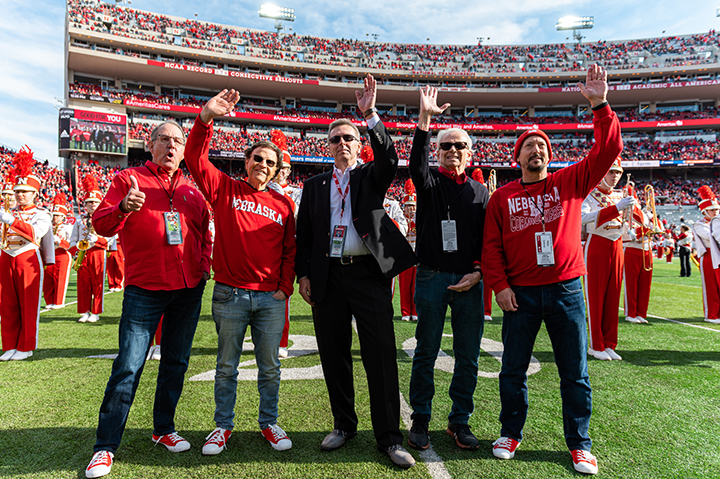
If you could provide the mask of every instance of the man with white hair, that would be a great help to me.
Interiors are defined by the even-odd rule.
[[[420,90],[420,115],[411,150],[409,169],[417,194],[417,229],[416,254],[419,261],[416,276],[415,300],[418,320],[409,395],[413,422],[407,442],[416,449],[427,449],[429,445],[428,427],[434,390],[433,372],[443,332],[447,307],[451,308],[455,365],[449,392],[452,403],[446,433],[453,437],[459,448],[477,450],[480,444],[467,424],[474,409],[473,394],[476,386],[479,353],[484,324],[482,287],[481,256],[485,210],[489,197],[486,187],[465,175],[465,169],[472,156],[472,141],[463,129],[450,129],[440,132],[437,141],[437,169],[429,168],[431,116],[440,114],[451,105],[437,106],[437,89],[428,86]]]

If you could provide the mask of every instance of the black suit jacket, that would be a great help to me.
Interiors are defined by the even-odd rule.
[[[398,160],[394,146],[382,123],[368,130],[375,161],[358,166],[350,172],[350,193],[354,227],[386,277],[391,278],[416,264],[417,260],[411,247],[398,228],[385,212],[383,205],[385,195],[397,172]],[[296,231],[296,272],[298,280],[308,276],[311,284],[311,299],[315,302],[320,302],[324,299],[328,280],[329,256],[331,228],[330,219],[330,195],[332,184],[332,170],[310,178],[304,183],[302,200],[299,209]]]

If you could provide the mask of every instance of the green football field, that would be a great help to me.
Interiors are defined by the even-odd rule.
[[[461,451],[444,432],[450,405],[447,394],[451,373],[436,368],[435,416],[430,423],[432,454],[411,450],[418,464],[407,472],[396,468],[374,446],[365,376],[356,338],[354,342],[356,406],[360,420],[358,437],[335,452],[321,452],[319,444],[333,426],[324,380],[318,377],[319,356],[311,351],[314,333],[309,307],[295,294],[291,303],[291,332],[298,356],[284,359],[278,422],[294,442],[291,451],[275,452],[260,434],[257,423],[258,397],[251,364],[245,366],[239,386],[235,430],[226,450],[220,456],[206,457],[200,453],[206,436],[214,427],[213,375],[216,355],[216,335],[211,315],[212,281],[207,288],[186,381],[176,418],[177,431],[192,443],[190,451],[176,454],[152,443],[152,409],[158,362],[148,361],[110,477],[117,478],[321,478],[433,477],[544,478],[577,477],[564,442],[558,376],[546,332],[541,330],[533,355],[540,363],[529,377],[530,409],[523,442],[513,460],[503,461],[493,458],[490,445],[499,435],[500,404],[497,381],[500,363],[488,350],[498,355],[502,318],[495,304],[494,321],[486,323],[473,416],[469,422],[481,445],[479,451]],[[608,362],[588,360],[595,405],[590,430],[602,477],[619,478],[677,478],[720,477],[720,326],[703,322],[700,280],[696,269],[692,278],[679,278],[679,264],[656,263],[648,324],[632,324],[620,319],[618,350],[625,360]],[[81,478],[92,453],[99,408],[112,361],[101,356],[115,354],[122,293],[106,294],[105,311],[98,323],[78,323],[74,305],[41,313],[39,347],[30,360],[0,363],[0,476],[30,478]],[[404,349],[410,348],[416,325],[399,320],[399,298],[395,295],[397,353],[403,402],[407,402],[411,360]],[[452,357],[452,332],[448,322],[442,351]],[[240,360],[252,362],[252,353],[247,351]],[[69,295],[68,302],[74,301],[74,278]],[[450,360],[438,360],[438,368]]]

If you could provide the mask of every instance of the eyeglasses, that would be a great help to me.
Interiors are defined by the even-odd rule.
[[[164,135],[158,135],[158,136],[155,140],[155,141],[159,141],[161,144],[166,145],[171,141],[169,140],[174,140],[175,143],[180,145],[184,145],[186,141],[182,138],[172,136]]]
[[[262,156],[258,155],[253,155],[251,158],[254,162],[259,163],[263,163],[263,162],[270,168],[272,168],[276,166],[277,162],[274,160],[263,158]]]
[[[341,138],[344,142],[349,143],[353,141],[359,141],[357,138],[352,135],[347,134],[345,135],[337,135],[329,138],[329,143],[333,144],[337,144],[340,142]]]
[[[452,146],[454,146],[456,150],[462,150],[468,148],[467,144],[464,142],[443,142],[439,144],[440,148],[445,151],[449,151],[450,150]]]

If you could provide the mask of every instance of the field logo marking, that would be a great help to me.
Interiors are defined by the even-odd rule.
[[[501,363],[502,363],[503,346],[501,342],[496,341],[482,337],[481,349],[488,353]],[[452,374],[454,371],[454,358],[440,349],[435,364],[435,369],[447,372]],[[415,348],[417,343],[416,338],[412,337],[403,342],[402,348],[410,358],[413,358]],[[535,374],[541,370],[540,362],[533,356],[532,357],[527,371],[527,375]],[[487,378],[499,378],[499,372],[492,372],[478,371],[477,376]],[[453,337],[449,334],[443,334],[443,337]]]
[[[318,353],[318,348],[315,336],[301,335],[289,335],[289,339],[293,343],[288,349],[288,357],[279,359],[282,361],[292,358]],[[281,380],[292,380],[323,379],[324,377],[321,364],[309,367],[291,368],[281,367]],[[243,361],[238,364],[238,381],[257,381],[258,373],[258,369],[239,369],[249,366],[256,365],[256,360],[254,359]],[[211,370],[203,373],[198,374],[189,378],[190,381],[215,381],[215,370]],[[249,337],[244,340],[243,351],[254,351],[254,345]]]

